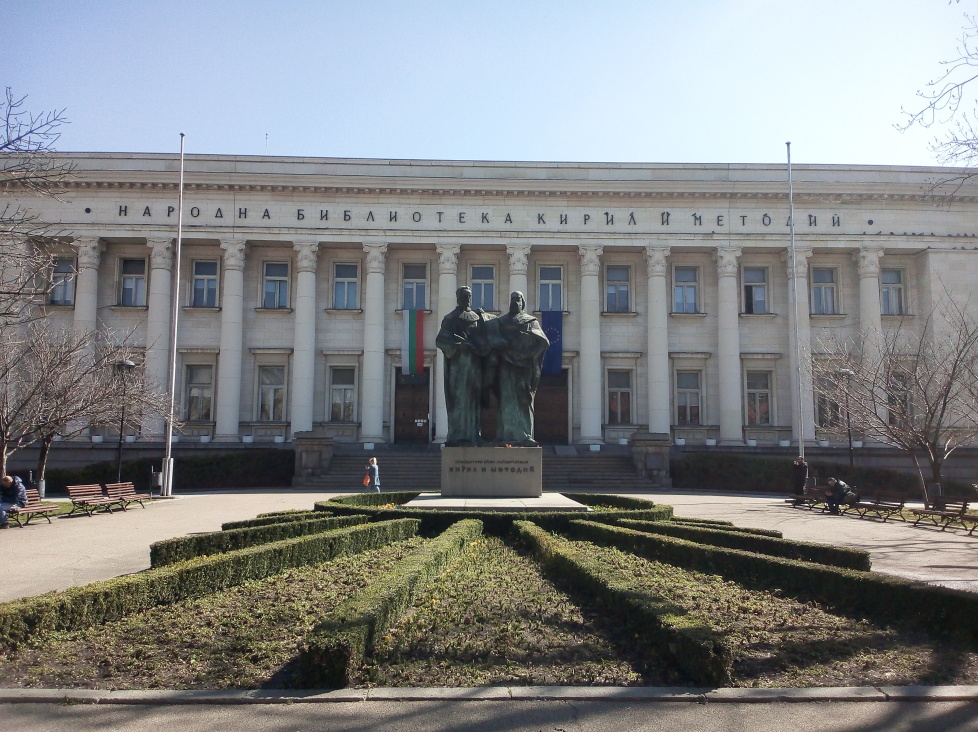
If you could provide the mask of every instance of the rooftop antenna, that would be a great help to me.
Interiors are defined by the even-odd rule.
[[[265,142],[264,155],[267,156],[268,152],[268,134],[266,131],[265,136]]]

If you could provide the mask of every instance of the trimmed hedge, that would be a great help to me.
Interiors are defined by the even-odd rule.
[[[482,522],[469,519],[459,522],[400,561],[391,571],[376,579],[360,592],[340,605],[314,627],[303,644],[297,659],[294,686],[298,688],[345,688],[373,649],[374,639],[392,625],[411,605],[418,594],[470,543],[482,535]]]
[[[194,559],[174,565],[2,604],[0,608],[0,646],[11,649],[44,633],[59,630],[74,630],[114,620],[152,607],[210,594],[247,581],[269,577],[291,568],[321,563],[342,555],[355,554],[414,536],[419,528],[417,520],[402,520],[377,524],[370,524],[287,540],[219,555]]]
[[[529,545],[540,562],[550,571],[569,583],[590,601],[597,601],[636,634],[648,635],[696,684],[711,685],[729,683],[733,659],[732,649],[725,643],[721,633],[703,622],[690,617],[684,609],[649,591],[635,589],[633,582],[610,564],[583,553],[564,540],[546,532],[531,522],[516,521],[513,528],[520,540]]]
[[[569,531],[574,537],[609,545],[655,560],[702,572],[722,575],[745,586],[757,589],[779,589],[802,600],[813,599],[847,613],[922,630],[937,635],[953,635],[969,647],[978,649],[978,593],[972,593],[876,573],[828,566],[769,556],[741,550],[709,546],[671,537],[652,535],[627,528],[602,525],[586,521],[573,521]]]
[[[591,521],[612,523],[619,518],[629,518],[653,521],[669,520],[673,514],[673,508],[642,499],[598,494],[573,494],[573,498],[579,502],[591,506],[610,505],[613,500],[636,507],[589,512],[505,512],[483,511],[448,511],[425,509],[409,509],[399,506],[418,496],[420,492],[398,492],[394,493],[371,493],[340,497],[315,503],[316,510],[327,510],[340,515],[367,514],[375,521],[407,517],[418,518],[422,522],[421,533],[426,536],[435,536],[459,520],[473,518],[482,521],[487,535],[504,536],[511,531],[513,521],[522,520],[531,521],[549,530],[563,531],[571,520],[585,518]]]
[[[310,520],[314,518],[321,518],[333,514],[323,511],[310,510],[306,511],[299,511],[287,513],[265,514],[260,514],[255,518],[236,521],[226,522],[222,524],[222,530],[227,530],[270,525],[273,524]]]
[[[249,547],[348,527],[368,522],[369,516],[345,516],[341,517],[326,517],[303,521],[281,522],[263,526],[249,527],[178,537],[153,543],[150,547],[150,563],[153,568],[167,565],[201,556],[224,553]]]
[[[870,555],[866,550],[838,547],[829,545],[747,534],[704,527],[683,526],[669,522],[650,522],[622,519],[618,523],[623,526],[648,533],[661,534],[704,544],[753,552],[779,557],[866,571],[871,569]]]
[[[735,526],[731,522],[694,519],[674,516],[670,521],[674,524],[732,532],[777,538],[783,538],[783,534],[778,530],[774,530]]]

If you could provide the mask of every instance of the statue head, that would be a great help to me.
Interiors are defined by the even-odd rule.
[[[518,291],[511,292],[509,312],[514,315],[523,311],[525,307],[525,299],[523,293]]]
[[[467,308],[470,306],[472,298],[472,290],[467,286],[463,286],[456,289],[457,304],[463,308]]]

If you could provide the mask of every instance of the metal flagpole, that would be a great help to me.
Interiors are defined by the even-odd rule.
[[[163,473],[161,495],[171,497],[173,484],[173,462],[172,453],[173,421],[175,409],[175,393],[177,342],[180,282],[180,260],[182,244],[182,222],[184,191],[184,133],[180,133],[180,153],[177,232],[173,262],[173,274],[171,286],[171,311],[168,380],[169,411],[166,417],[165,442],[165,455],[162,469]]]
[[[789,219],[790,245],[790,266],[791,270],[790,285],[790,290],[793,319],[794,353],[796,365],[795,380],[796,384],[795,403],[795,421],[798,438],[798,455],[804,459],[805,455],[804,424],[802,386],[802,352],[799,334],[799,302],[797,290],[796,261],[793,204],[793,196],[790,141],[785,143],[787,148],[787,164]]]

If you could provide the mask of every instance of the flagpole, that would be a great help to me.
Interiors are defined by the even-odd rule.
[[[794,224],[792,175],[791,160],[791,144],[789,140],[786,144],[787,150],[787,166],[790,244],[790,291],[793,316],[793,331],[795,363],[796,367],[795,380],[796,388],[794,397],[795,405],[794,411],[798,442],[798,455],[804,459],[805,453],[804,424],[803,405],[802,358],[799,327],[799,300],[797,290],[795,233]]]
[[[173,274],[171,286],[171,309],[168,376],[168,391],[169,405],[165,423],[165,455],[162,469],[163,475],[161,495],[172,496],[173,484],[173,471],[172,444],[175,401],[176,364],[179,303],[180,281],[180,261],[182,245],[182,230],[184,187],[184,150],[185,134],[180,132],[180,151],[177,232],[173,262]]]

